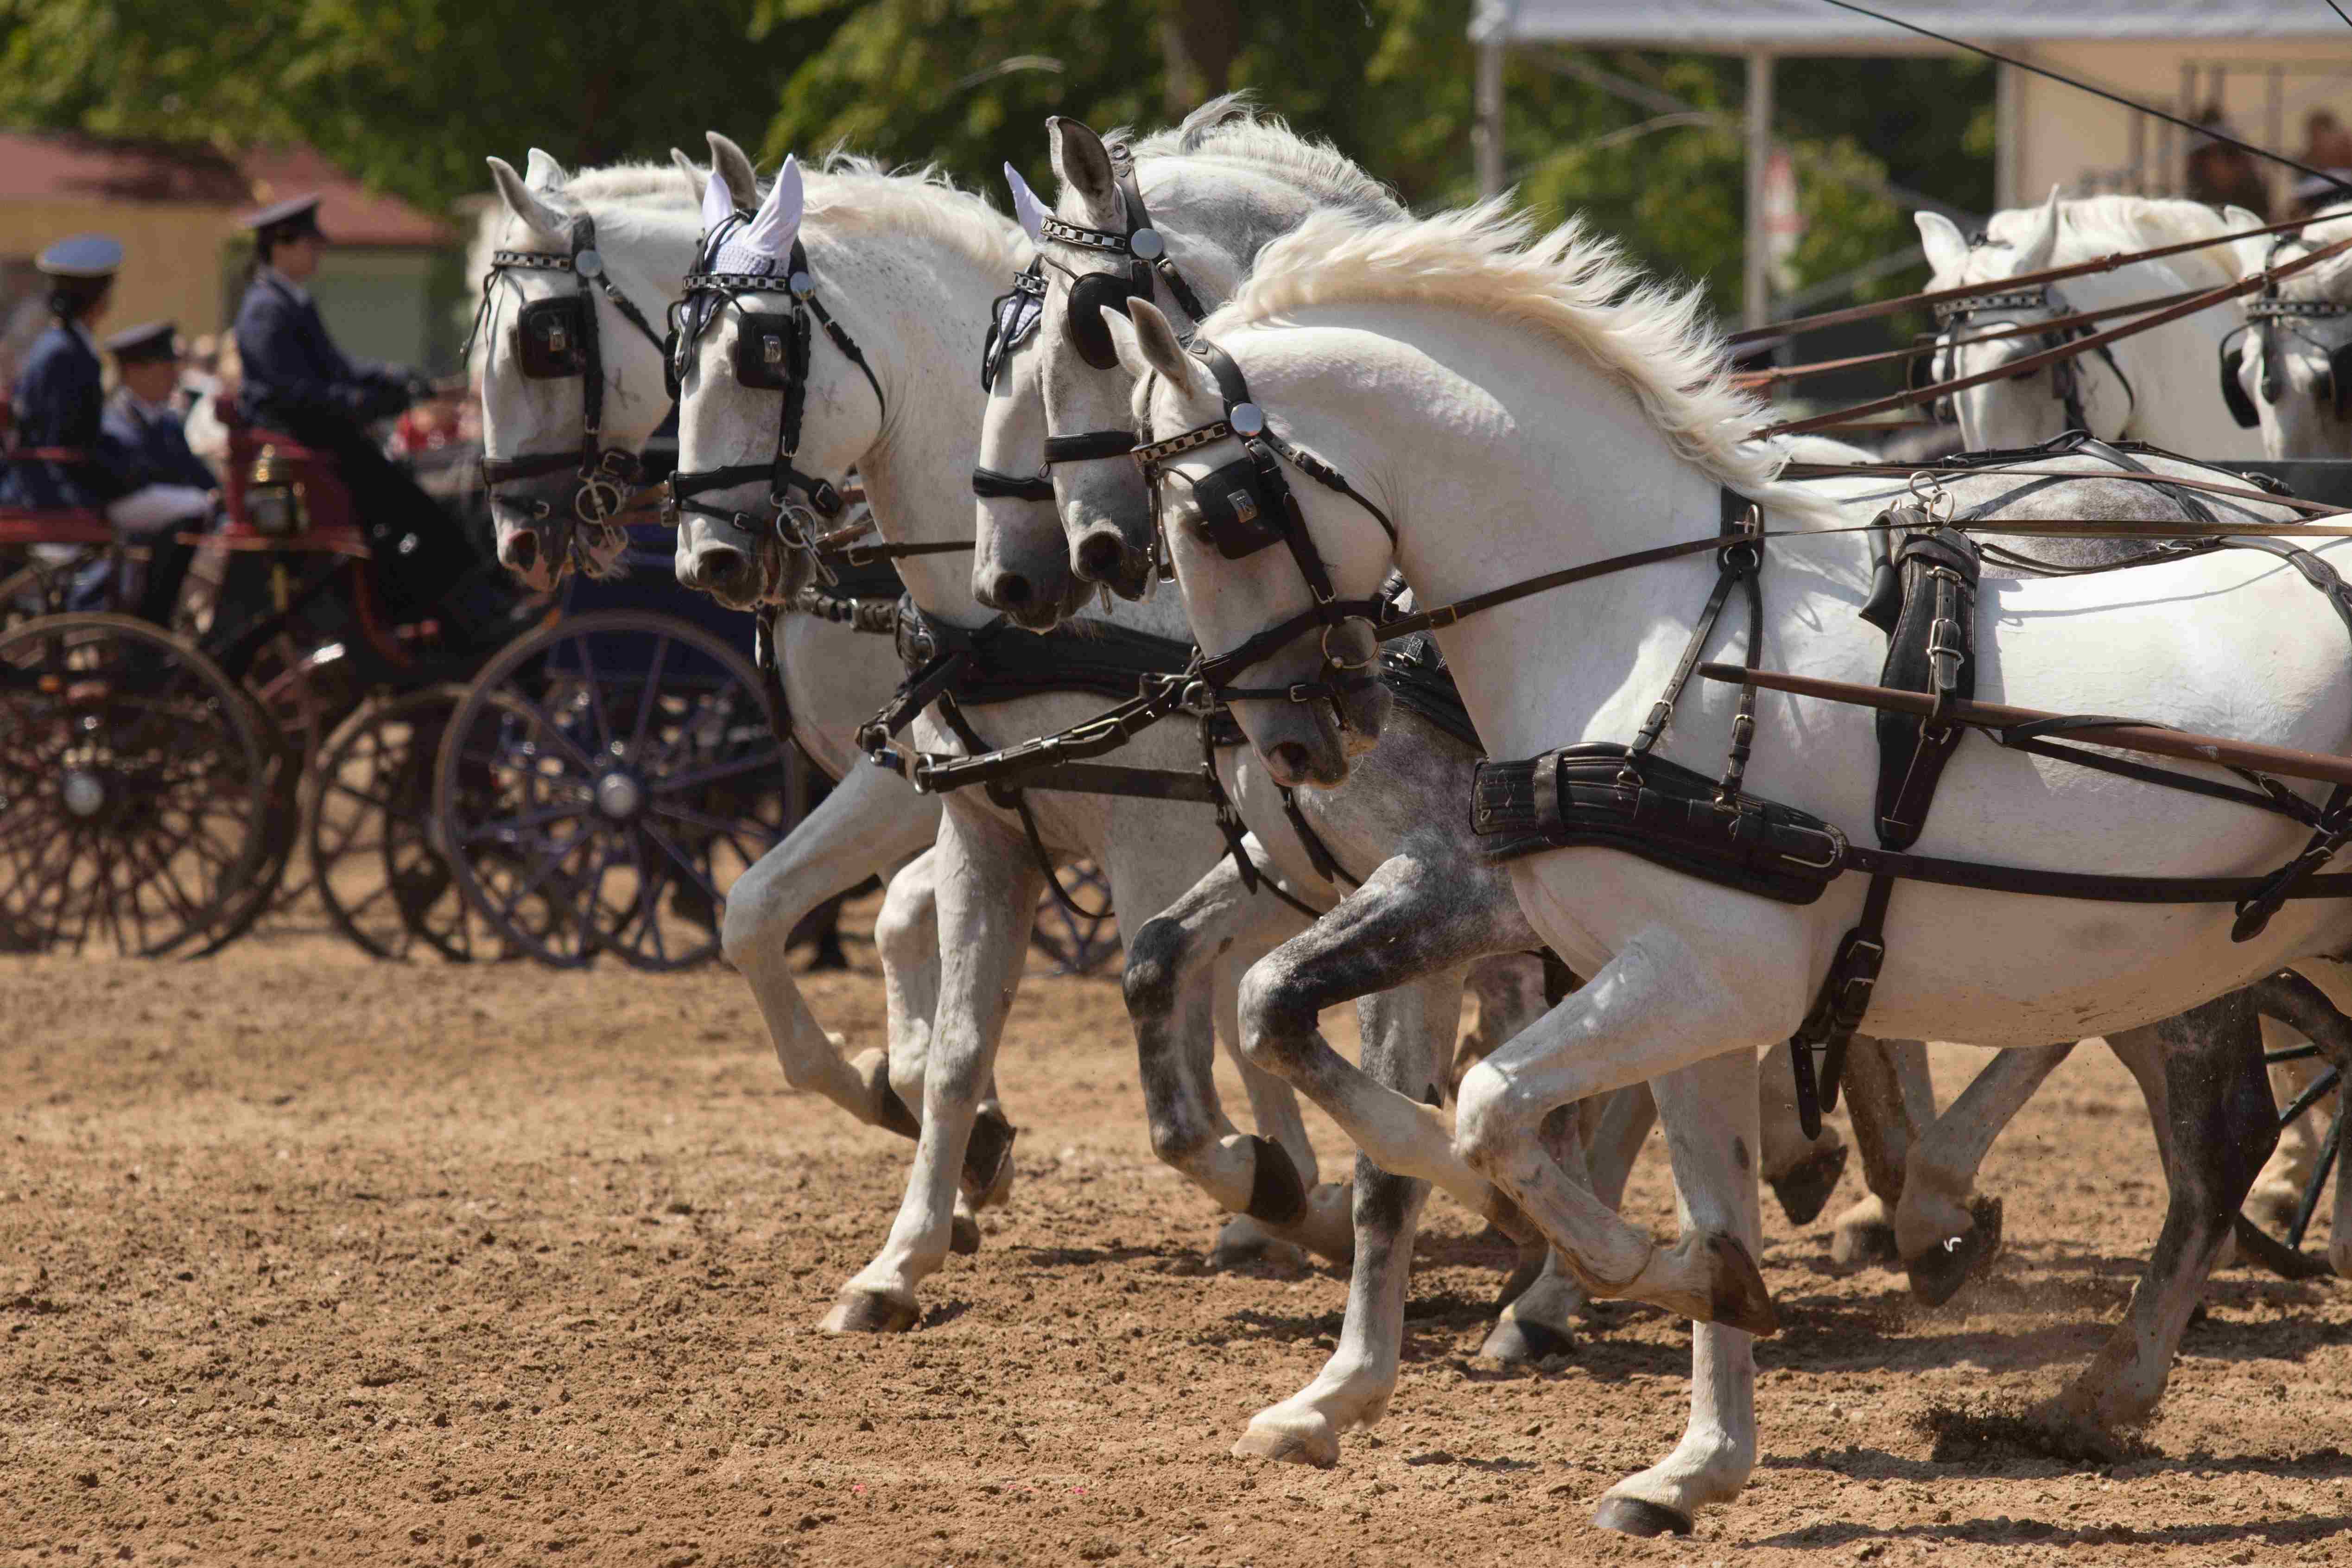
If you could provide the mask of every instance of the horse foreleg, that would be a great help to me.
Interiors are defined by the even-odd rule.
[[[2092,1437],[2147,1419],[2162,1395],[2177,1346],[2257,1172],[2276,1143],[2275,1115],[2261,1058],[2260,1034],[2249,997],[2236,992],[2154,1026],[2113,1035],[2108,1042],[2139,1079],[2162,1146],[2166,1148],[2168,1199],[2164,1224],[2123,1322],[2056,1403],[2059,1415],[2090,1425]]]
[[[911,795],[901,782],[876,768],[854,769],[815,810],[742,875],[729,891],[721,933],[724,955],[750,982],[788,1082],[795,1089],[821,1093],[861,1121],[912,1138],[918,1131],[913,1109],[891,1089],[886,1053],[877,1048],[848,1063],[808,1009],[788,962],[789,935],[803,915],[870,875],[887,871],[930,843],[940,816],[938,802]]]
[[[1354,1264],[1339,1344],[1307,1388],[1255,1415],[1234,1448],[1234,1455],[1328,1466],[1337,1461],[1341,1433],[1377,1421],[1388,1407],[1398,1375],[1413,1239],[1428,1184],[1385,1172],[1367,1156],[1359,1156],[1353,1185]],[[1460,973],[1456,971],[1364,997],[1360,1004],[1365,1076],[1402,1094],[1430,1093],[1458,1028],[1462,991]]]
[[[1969,1204],[1975,1175],[1993,1142],[2074,1047],[2070,1045],[2001,1050],[1912,1145],[1906,1165],[1904,1187],[1895,1215],[1895,1240],[1916,1295],[1934,1305],[1948,1299],[1968,1278],[1990,1261],[2000,1237],[2000,1206],[1997,1199]]]
[[[1265,1252],[1270,1243],[1304,1247],[1335,1263],[1348,1264],[1353,1258],[1354,1236],[1350,1215],[1352,1182],[1321,1183],[1318,1162],[1307,1131],[1297,1092],[1288,1083],[1249,1059],[1240,1047],[1239,990],[1242,974],[1272,946],[1271,942],[1247,948],[1237,946],[1221,956],[1214,966],[1217,1036],[1244,1083],[1258,1139],[1278,1145],[1286,1152],[1307,1192],[1307,1213],[1290,1227],[1294,1235],[1307,1234],[1315,1239],[1306,1242],[1277,1237],[1251,1215],[1236,1215],[1223,1230],[1212,1257],[1236,1261]],[[1304,924],[1303,919],[1283,933],[1286,936]]]
[[[1690,1410],[1684,1437],[1664,1461],[1610,1488],[1594,1512],[1597,1525],[1633,1534],[1688,1533],[1698,1508],[1730,1501],[1745,1485],[1756,1456],[1753,1335],[1719,1322],[1695,1324]],[[1741,1050],[1662,1077],[1653,1083],[1675,1176],[1678,1220],[1685,1235],[1735,1235],[1752,1251],[1760,1248],[1760,1220],[1753,1150],[1759,1145],[1759,1105],[1754,1057]]]
[[[943,1263],[951,1241],[953,1205],[977,1114],[992,1077],[996,1049],[1020,976],[1043,876],[1024,844],[992,820],[971,821],[971,811],[950,808],[943,818],[933,857],[941,983],[923,1093],[920,1126],[905,1197],[882,1251],[844,1287],[822,1326],[829,1331],[894,1331],[911,1327],[918,1317],[917,1288]]]

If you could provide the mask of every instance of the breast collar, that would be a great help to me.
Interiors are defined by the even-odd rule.
[[[2054,286],[2045,284],[2034,288],[1986,294],[1934,307],[1938,327],[1936,352],[1929,361],[1931,380],[1943,381],[1958,378],[1957,347],[1967,346],[1967,339],[1955,340],[1951,334],[1969,327],[1979,314],[1990,311],[2042,310],[2061,317],[2075,313]],[[2067,428],[2090,433],[2074,358],[2051,363],[2052,396],[2062,404]],[[2054,349],[2095,333],[2095,328],[2081,322],[2026,340],[2044,349]],[[2090,349],[2117,378],[2127,397],[2126,424],[2137,405],[2137,392],[2107,344]],[[1948,398],[1939,399],[1931,406],[1932,416],[1947,424],[1958,417]]]
[[[577,538],[574,524],[609,531],[642,479],[637,453],[602,443],[601,420],[604,389],[598,313],[588,287],[592,283],[657,352],[666,346],[643,312],[612,281],[596,244],[593,218],[584,212],[572,221],[568,254],[497,249],[482,283],[481,300],[465,346],[467,354],[488,319],[495,288],[509,274],[523,271],[564,272],[581,279],[579,325],[582,391],[582,433],[577,451],[498,457],[484,453],[479,463],[485,487],[495,501],[502,486],[571,469],[577,479],[571,499],[571,516],[558,520],[545,500],[520,503],[541,525],[557,524],[564,536],[559,550],[551,540],[550,556],[559,563],[571,563]]]

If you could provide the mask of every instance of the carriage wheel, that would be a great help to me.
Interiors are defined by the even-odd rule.
[[[404,959],[421,945],[457,963],[495,952],[497,944],[459,893],[455,874],[432,843],[433,775],[441,742],[467,689],[441,684],[369,704],[340,726],[322,749],[306,782],[306,837],[311,882],[335,927],[355,944],[378,958]]]
[[[716,957],[727,889],[783,835],[786,749],[776,738],[763,683],[747,660],[719,639],[685,622],[654,613],[617,610],[573,616],[512,643],[483,670],[452,723],[436,767],[435,818],[466,899],[515,950],[553,965],[576,966],[608,950],[634,966],[656,970],[683,968]]]
[[[1041,893],[1032,937],[1033,945],[1055,962],[1057,975],[1093,973],[1120,950],[1115,914],[1110,912],[1109,885],[1104,874],[1091,861],[1079,861],[1055,868],[1056,883],[1086,910],[1106,910],[1101,916],[1074,914],[1049,890]]]
[[[2264,1053],[2265,1067],[2307,1060],[2321,1064],[2319,1074],[2279,1108],[2279,1127],[2283,1131],[2298,1122],[2331,1111],[2327,1131],[2321,1137],[2294,1213],[2279,1231],[2262,1225],[2250,1215],[2241,1216],[2241,1224],[2284,1245],[2279,1249],[2258,1242],[2256,1260],[2291,1277],[2330,1272],[2324,1262],[2301,1258],[2300,1250],[2330,1178],[2339,1163],[2347,1131],[2345,1096],[2334,1092],[2340,1087],[2343,1062],[2352,1058],[2352,1023],[2313,982],[2288,970],[2251,986],[2258,1014],[2301,1037],[2303,1042]],[[2324,1037],[2326,1045],[2309,1043]]]
[[[191,645],[132,617],[95,613],[50,616],[0,632],[0,952],[105,951],[153,957],[206,941],[232,920],[268,869],[272,792],[280,758],[252,705],[212,662]]]

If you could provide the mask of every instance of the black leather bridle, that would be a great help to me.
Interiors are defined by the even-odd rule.
[[[2295,323],[2352,315],[2352,306],[2324,300],[2287,300],[2279,296],[2275,281],[2245,308],[2245,321],[2224,338],[2221,347],[2221,380],[2223,398],[2239,426],[2249,429],[2259,424],[2259,413],[2238,380],[2243,350],[2237,339],[2252,331],[2264,346],[2260,388],[2263,400],[2276,405],[2287,388],[2278,349],[2282,339],[2290,336],[2319,353],[2326,367],[2311,389],[2315,398],[2329,406],[2339,420],[2352,415],[2352,341],[2331,347],[2310,335]],[[2274,237],[2265,266],[2268,269],[2284,246],[2303,240],[2300,232]]]
[[[603,444],[601,426],[604,387],[598,315],[591,284],[659,352],[667,347],[644,313],[613,283],[596,243],[593,218],[583,213],[572,219],[568,254],[497,249],[482,284],[481,300],[467,345],[467,352],[488,319],[497,284],[510,273],[531,270],[568,273],[583,281],[576,295],[525,303],[517,324],[519,341],[529,331],[532,341],[518,343],[524,374],[533,379],[579,378],[582,382],[582,433],[577,450],[499,458],[485,452],[479,463],[484,484],[493,500],[522,507],[538,525],[561,529],[563,548],[548,551],[560,568],[571,560],[576,525],[609,531],[643,479],[639,454]],[[568,516],[559,519],[547,500],[519,501],[499,496],[500,487],[568,470],[576,476]]]
[[[1377,685],[1377,654],[1352,662],[1332,649],[1331,636],[1350,621],[1363,623],[1377,645],[1389,602],[1381,598],[1340,599],[1284,471],[1286,463],[1361,507],[1396,544],[1397,530],[1384,510],[1333,468],[1275,433],[1250,393],[1240,367],[1215,343],[1200,339],[1190,349],[1215,378],[1224,407],[1223,417],[1160,440],[1137,445],[1130,453],[1152,490],[1155,521],[1163,528],[1162,498],[1170,458],[1229,438],[1240,441],[1244,456],[1192,482],[1203,535],[1225,560],[1240,560],[1278,543],[1285,545],[1311,594],[1311,605],[1221,654],[1203,656],[1192,673],[1197,681],[1226,700],[1329,700]],[[1319,630],[1323,679],[1276,687],[1242,687],[1235,678],[1311,630]]]
[[[1113,309],[1124,314],[1130,300],[1151,297],[1162,282],[1194,328],[1207,314],[1206,307],[1168,255],[1164,238],[1153,226],[1138,184],[1131,150],[1118,142],[1108,147],[1125,227],[1121,230],[1099,229],[1045,216],[1040,221],[1044,241],[1090,253],[1126,258],[1123,270],[1081,272],[1054,260],[1041,248],[1038,264],[1061,273],[1067,281],[1067,331],[1082,360],[1097,369],[1110,369],[1117,362],[1099,312]],[[1051,469],[1063,464],[1128,457],[1137,449],[1137,436],[1126,428],[1045,436],[1041,470],[1034,479],[1023,482],[1020,499],[1052,499]]]
[[[1953,335],[1976,324],[1977,316],[1988,312],[2042,310],[2063,318],[2075,313],[2053,286],[2044,285],[2036,288],[1986,294],[1934,307],[1938,327],[1935,353],[1912,361],[1914,387],[1959,378],[1956,349],[1966,345],[1966,339],[1955,342]],[[2052,396],[2063,405],[2066,428],[2089,431],[2075,356],[2050,363]],[[2026,339],[2037,351],[2059,349],[2079,339],[2095,335],[2095,328],[2081,322]],[[2087,351],[2104,362],[2123,386],[2130,407],[2136,408],[2137,394],[2108,346],[2101,343]],[[1956,423],[1957,412],[1948,397],[1931,405],[1931,415],[1941,423]]]

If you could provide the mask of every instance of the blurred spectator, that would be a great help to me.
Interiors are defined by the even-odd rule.
[[[2268,220],[2271,209],[2269,189],[2254,156],[2242,148],[2223,142],[2199,138],[2187,156],[2187,193],[2191,198],[2217,207],[2229,204],[2243,207]],[[2199,117],[2200,123],[2233,138],[2239,134],[2225,118],[2218,101]]]
[[[2296,156],[2303,163],[2326,172],[2326,175],[2299,175],[2292,188],[2290,216],[2307,217],[2352,197],[2352,135],[2329,110],[2316,109],[2305,118],[2305,144]]]

